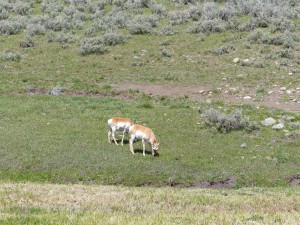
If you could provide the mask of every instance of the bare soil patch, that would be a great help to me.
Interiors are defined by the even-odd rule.
[[[195,85],[193,86],[181,86],[163,85],[159,85],[123,84],[113,84],[114,89],[120,92],[119,98],[125,99],[132,100],[133,98],[127,94],[123,96],[126,92],[125,90],[134,90],[155,96],[183,97],[187,97],[192,100],[197,100],[204,101],[208,99],[215,100],[222,100],[226,102],[231,103],[252,104],[258,106],[264,106],[271,107],[293,112],[300,112],[300,105],[299,101],[295,101],[291,100],[285,101],[284,100],[280,92],[279,88],[270,87],[268,90],[272,90],[272,94],[258,95],[256,94],[256,90],[247,89],[243,88],[239,93],[232,94],[226,90],[220,90],[219,94],[212,91],[212,87]],[[244,96],[250,96],[250,99],[245,99]]]
[[[287,178],[287,182],[292,186],[299,186],[300,184],[300,174],[296,175],[288,177]]]

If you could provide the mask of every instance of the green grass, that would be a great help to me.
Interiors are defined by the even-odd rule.
[[[58,96],[17,96],[8,95],[1,99],[1,115],[0,126],[2,134],[0,138],[0,179],[10,181],[30,181],[64,183],[122,184],[131,186],[142,185],[149,182],[157,186],[164,186],[171,180],[175,183],[189,186],[206,180],[225,180],[231,177],[237,177],[236,187],[257,185],[262,186],[286,186],[285,177],[298,174],[299,148],[300,140],[290,141],[282,140],[283,134],[268,128],[263,128],[261,132],[248,133],[241,131],[231,132],[227,134],[215,133],[211,130],[200,125],[202,121],[198,112],[197,107],[212,107],[201,103],[172,99],[162,102],[153,101],[150,106],[142,100],[134,103],[124,102],[115,99],[102,97]],[[141,142],[134,143],[137,154],[133,156],[129,150],[129,145],[119,146],[107,144],[107,119],[113,116],[123,116],[132,118],[136,123],[145,124],[153,129],[160,142],[160,156],[153,158],[150,153],[150,147],[147,146],[148,154],[145,158],[141,155]],[[250,116],[252,120],[260,121],[272,112],[266,109],[257,109],[250,106],[230,106],[234,109],[238,107],[244,110],[244,115]],[[248,143],[246,149],[240,147],[242,143]]]

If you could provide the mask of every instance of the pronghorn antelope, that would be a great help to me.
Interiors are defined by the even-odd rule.
[[[123,131],[122,139],[121,143],[123,146],[123,142],[125,133],[128,133],[129,129],[130,126],[133,125],[133,122],[128,118],[115,117],[108,120],[109,129],[108,136],[108,141],[111,145],[111,134],[115,144],[119,145],[118,144],[115,138],[115,135],[116,131]]]
[[[130,126],[129,130],[130,136],[130,141],[129,139],[130,146],[130,150],[134,155],[133,142],[135,140],[142,140],[143,148],[143,154],[145,157],[145,141],[146,141],[151,145],[152,153],[153,157],[155,154],[154,150],[155,151],[159,150],[158,149],[159,144],[153,132],[150,128],[141,125],[135,124],[131,126]]]

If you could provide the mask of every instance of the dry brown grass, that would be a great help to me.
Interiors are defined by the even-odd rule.
[[[66,185],[26,183],[22,184],[2,183],[0,187],[0,206],[2,214],[2,222],[13,221],[20,221],[22,217],[26,217],[30,221],[43,220],[53,224],[66,223],[79,224],[83,223],[88,224],[108,224],[172,224],[176,223],[183,224],[262,224],[300,224],[300,193],[295,188],[275,189],[247,188],[238,190],[210,189],[188,189],[139,187],[101,186]]]

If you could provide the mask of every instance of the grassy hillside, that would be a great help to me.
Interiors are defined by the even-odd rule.
[[[64,183],[145,185],[211,186],[215,184],[232,187],[251,186],[285,186],[298,179],[299,157],[299,117],[297,113],[300,100],[299,73],[299,30],[300,4],[295,1],[221,1],[213,2],[191,1],[67,1],[29,0],[24,2],[1,0],[0,25],[0,91],[1,95],[0,124],[0,179],[7,181],[30,181]],[[113,116],[129,116],[137,123],[145,124],[154,130],[161,143],[160,157],[143,157],[139,154],[131,155],[128,144],[123,146],[108,145],[107,140],[107,119]],[[223,133],[204,125],[199,109],[204,110],[215,108],[226,115],[241,109],[245,118],[257,123],[271,116],[279,121],[286,113],[294,118],[292,122],[285,121],[285,131],[265,127],[250,133],[242,130]],[[148,94],[135,88],[127,88],[129,84],[140,85],[178,88],[174,96],[157,96],[155,92]],[[280,105],[281,110],[242,104],[230,104],[227,99],[241,99],[249,94],[254,104],[267,101]],[[196,87],[205,88],[205,94],[192,99],[180,88]],[[284,106],[292,103],[296,112],[284,112]],[[136,152],[140,153],[140,143],[136,143]],[[272,92],[279,94],[272,99]]]

